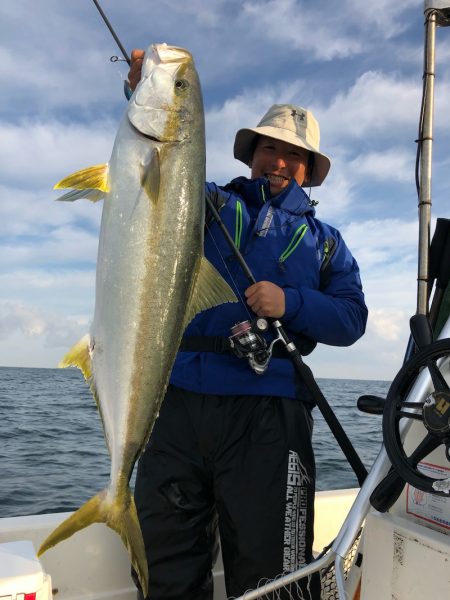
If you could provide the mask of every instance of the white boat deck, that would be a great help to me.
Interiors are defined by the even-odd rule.
[[[128,555],[119,537],[103,524],[93,524],[47,552],[40,559],[46,573],[50,574],[52,579],[53,597],[57,600],[99,600],[103,598],[122,600],[135,600],[136,596],[135,588],[130,576],[130,568]],[[357,493],[357,489],[317,492],[316,497],[316,519],[314,551],[320,552],[337,534]],[[50,514],[16,517],[0,519],[0,543],[23,540],[31,540],[36,550],[45,538],[69,513]],[[222,565],[219,559],[214,571],[215,583],[215,600],[226,599]]]

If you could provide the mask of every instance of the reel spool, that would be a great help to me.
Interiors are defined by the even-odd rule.
[[[444,445],[446,459],[450,464],[450,387],[444,375],[450,376],[450,339],[443,339],[426,346],[414,355],[397,374],[388,392],[383,413],[383,437],[386,450],[394,468],[402,479],[419,490],[444,497],[450,497],[450,475],[445,479],[434,479],[419,471],[419,463],[440,445]],[[426,432],[425,437],[408,457],[403,444],[400,433],[400,424],[403,419],[413,419],[422,422]],[[405,400],[416,378],[423,369],[428,369],[433,388],[424,402],[414,402]]]

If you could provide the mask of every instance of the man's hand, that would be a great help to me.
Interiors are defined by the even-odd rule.
[[[141,49],[133,49],[131,53],[131,62],[130,69],[128,75],[128,79],[130,86],[131,90],[134,91],[140,80],[141,76],[142,67],[145,51]]]
[[[285,295],[283,289],[276,285],[268,281],[261,281],[251,286],[244,292],[247,299],[247,303],[256,315],[260,317],[268,317],[279,318],[283,316],[285,312]]]

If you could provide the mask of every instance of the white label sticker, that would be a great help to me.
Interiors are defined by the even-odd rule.
[[[450,531],[450,497],[444,497],[424,492],[415,488],[408,484],[407,486],[406,507],[406,512],[420,519],[439,526]],[[450,473],[450,469],[442,466],[421,462],[418,469],[424,474],[435,479],[439,479],[449,477]]]

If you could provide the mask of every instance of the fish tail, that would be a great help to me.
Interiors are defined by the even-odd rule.
[[[119,534],[128,551],[132,565],[138,577],[144,596],[148,596],[148,569],[144,542],[131,489],[127,488],[126,493],[118,495],[111,500],[108,499],[108,490],[104,490],[89,500],[55,529],[43,542],[38,551],[39,556],[60,542],[70,537],[76,532],[81,530],[94,523],[104,523]]]

